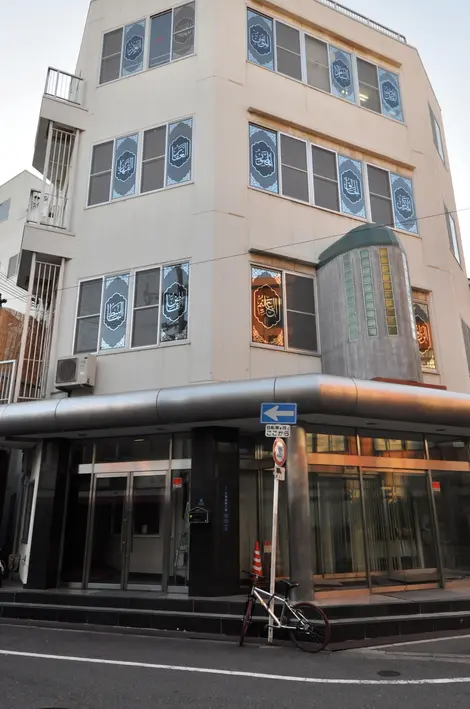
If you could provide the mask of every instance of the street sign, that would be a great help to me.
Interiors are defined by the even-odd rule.
[[[276,466],[281,467],[285,464],[287,457],[287,446],[284,440],[280,438],[276,438],[273,444],[273,459]]]
[[[286,468],[284,467],[280,467],[276,465],[274,469],[274,476],[276,480],[281,481],[285,481]]]
[[[260,419],[262,424],[280,423],[294,425],[297,423],[297,404],[293,403],[262,403]]]
[[[290,436],[291,429],[290,425],[278,424],[267,424],[265,427],[265,436],[272,438],[289,438]]]

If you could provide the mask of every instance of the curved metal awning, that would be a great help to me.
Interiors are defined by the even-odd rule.
[[[261,402],[297,402],[300,415],[316,414],[388,421],[398,421],[452,427],[470,427],[470,395],[441,390],[318,374],[299,375],[232,382],[220,382],[108,395],[89,395],[0,406],[0,437],[51,436],[74,432],[133,427],[186,425],[245,419],[259,419]]]

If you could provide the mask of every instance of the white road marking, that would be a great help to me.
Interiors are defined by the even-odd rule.
[[[89,664],[105,665],[180,672],[240,677],[312,684],[353,685],[440,685],[470,683],[470,677],[459,677],[400,680],[378,680],[322,678],[282,675],[210,668],[147,663],[82,657],[67,656],[5,650],[0,650],[0,655],[60,661],[64,661]]]
[[[449,637],[439,637],[421,640],[409,641],[372,646],[365,648],[361,648],[357,651],[381,650],[386,648],[407,646],[441,642],[448,641],[463,639],[470,639],[470,634],[464,634],[466,635],[461,635]]]

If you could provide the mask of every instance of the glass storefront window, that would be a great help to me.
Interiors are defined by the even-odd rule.
[[[432,517],[426,472],[405,474],[401,471],[390,471],[366,471],[363,475],[366,528],[372,586],[393,586],[437,582],[438,578]]]
[[[448,436],[442,436],[428,433],[427,437],[429,457],[432,460],[463,461],[469,461],[469,456],[468,441],[460,437]]]
[[[192,443],[192,435],[189,431],[188,433],[179,433],[173,435],[173,441],[172,458],[173,460],[184,459],[191,459]]]
[[[438,471],[432,471],[432,486],[434,502],[436,510],[443,567],[444,575],[447,580],[454,580],[470,576],[470,472]]]
[[[307,449],[307,453],[326,454],[357,455],[357,450],[356,435],[353,429],[330,427],[310,427],[306,427]]]
[[[120,462],[126,462],[144,460],[164,460],[169,459],[170,451],[170,434],[164,434],[160,435],[153,435],[98,439],[96,443],[95,463]]]
[[[424,437],[420,434],[396,432],[393,439],[390,431],[371,431],[359,430],[360,439],[361,455],[363,456],[414,459],[425,459],[425,454]]]
[[[309,492],[312,539],[312,564],[316,590],[329,590],[344,588],[364,587],[367,583],[365,556],[364,534],[362,518],[359,473],[357,468],[345,468],[338,466],[316,466],[309,466]]]
[[[84,553],[87,536],[87,524],[90,496],[91,474],[80,475],[72,474],[70,478],[63,551],[61,579],[61,583],[82,583],[84,567]]]

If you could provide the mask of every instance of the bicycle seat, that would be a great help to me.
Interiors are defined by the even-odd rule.
[[[286,579],[284,579],[279,582],[279,583],[283,584],[289,589],[293,589],[298,587],[299,585],[299,583],[298,582],[294,582],[290,580]]]

